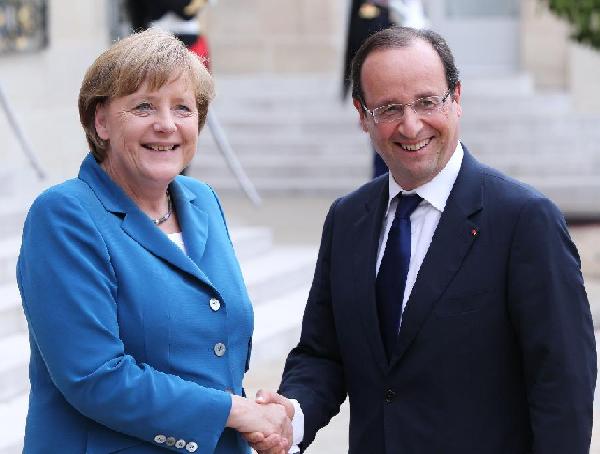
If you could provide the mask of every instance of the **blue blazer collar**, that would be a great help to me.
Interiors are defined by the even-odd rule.
[[[188,255],[184,254],[167,236],[154,225],[152,221],[123,190],[120,186],[116,184],[100,166],[89,153],[80,167],[79,178],[87,184],[107,211],[121,218],[121,228],[128,235],[151,253],[163,259],[178,268],[198,278],[215,289],[210,280],[199,267],[205,248],[208,237],[208,215],[201,207],[196,205],[196,195],[186,187],[179,177],[172,181],[169,187],[174,206],[183,234],[184,241]]]

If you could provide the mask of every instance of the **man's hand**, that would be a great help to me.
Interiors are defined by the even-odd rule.
[[[275,392],[267,391],[261,389],[257,392],[255,401],[261,404],[265,404],[274,403],[282,405],[285,409],[288,417],[290,420],[293,419],[295,411],[294,407],[290,401],[285,397]]]
[[[256,432],[243,434],[243,435],[253,448],[260,454],[287,454],[293,442],[293,433],[291,423],[295,411],[293,406],[288,399],[274,392],[259,390],[256,395],[256,402],[262,405],[267,405],[278,404],[284,407],[290,423],[281,434],[281,439],[279,440],[271,436],[266,437],[261,433]],[[287,442],[284,444],[280,443],[283,439]]]
[[[287,415],[287,410],[283,405],[276,403],[258,403],[242,397],[233,395],[232,398],[232,405],[226,426],[234,429],[241,433],[248,441],[255,440],[261,447],[268,446],[266,453],[271,454],[286,454],[292,442],[291,420]]]

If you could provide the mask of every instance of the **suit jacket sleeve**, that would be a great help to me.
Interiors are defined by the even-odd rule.
[[[545,198],[534,198],[522,208],[515,230],[509,263],[508,301],[510,314],[521,346],[523,370],[526,383],[533,442],[533,453],[588,453],[592,427],[592,406],[596,375],[596,357],[593,324],[580,270],[580,261],[576,249],[569,236],[563,217],[555,206]]]
[[[205,387],[138,362],[126,351],[120,337],[117,313],[117,292],[127,282],[117,282],[105,241],[88,213],[74,196],[58,194],[50,191],[39,197],[30,211],[24,230],[23,242],[18,268],[18,280],[33,341],[39,349],[53,382],[68,402],[82,414],[111,429],[151,443],[157,433],[170,433],[187,440],[197,440],[199,452],[213,452],[225,425],[231,406],[231,397],[225,392]]]
[[[300,342],[290,353],[287,360],[279,392],[288,397],[298,400],[304,415],[304,438],[300,446],[304,450],[314,439],[317,431],[328,423],[331,418],[337,413],[346,396],[344,372],[338,344],[331,303],[331,295],[329,275],[330,258],[332,251],[332,235],[336,202],[332,206],[326,218],[312,286],[309,295],[302,323],[302,332]]]

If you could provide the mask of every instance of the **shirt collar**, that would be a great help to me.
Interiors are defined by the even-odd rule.
[[[394,179],[390,171],[388,180],[389,188],[388,211],[392,200],[401,192],[409,194],[417,194],[439,211],[443,213],[448,198],[459,172],[464,154],[463,149],[459,141],[454,152],[445,167],[430,181],[410,191],[405,191]]]

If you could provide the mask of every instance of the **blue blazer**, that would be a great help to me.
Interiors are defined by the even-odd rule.
[[[388,199],[387,174],[334,203],[326,218],[316,270],[303,321],[301,339],[287,361],[280,392],[298,399],[305,416],[305,435],[301,446],[305,448],[335,413],[348,394],[350,405],[349,453],[408,454],[588,454],[592,427],[592,406],[596,375],[596,354],[592,320],[580,270],[579,258],[558,208],[538,192],[479,163],[467,152],[406,306],[396,348],[388,362],[380,335],[375,296],[375,266],[381,225]]]
[[[17,268],[17,278],[29,327],[31,352],[30,369],[31,388],[24,454],[47,453],[99,454],[116,452],[129,454],[166,452],[245,453],[250,449],[237,432],[224,428],[231,406],[231,393],[242,394],[242,380],[249,358],[254,315],[218,200],[208,185],[180,175],[169,185],[188,255],[168,239],[88,154],[82,164],[79,177],[51,188],[37,198],[27,216]]]

